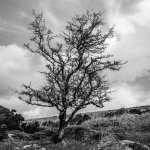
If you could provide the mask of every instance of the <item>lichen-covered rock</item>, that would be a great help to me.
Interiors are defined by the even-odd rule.
[[[20,147],[17,147],[13,150],[21,150]]]
[[[33,146],[31,145],[27,145],[23,146],[23,149],[31,148]]]
[[[150,148],[147,146],[140,143],[135,142],[127,140],[124,140],[120,141],[121,146],[127,148],[129,148],[133,150],[150,150]]]
[[[112,135],[108,135],[110,136],[106,136],[103,138],[102,139],[98,145],[97,146],[99,150],[150,150],[150,148],[147,146],[140,143],[138,143],[133,141],[125,140],[120,141]]]
[[[119,142],[113,135],[109,135],[104,137],[103,137],[97,146],[99,150],[121,150],[118,148]]]
[[[38,150],[47,150],[45,148],[41,148]]]

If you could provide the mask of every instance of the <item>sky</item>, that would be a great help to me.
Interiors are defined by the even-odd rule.
[[[36,86],[41,85],[44,79],[39,73],[38,71],[42,70],[44,66],[41,59],[38,55],[33,55],[23,48],[23,44],[28,42],[32,33],[29,29],[29,24],[33,21],[32,10],[35,10],[39,12],[43,11],[45,20],[48,26],[53,32],[58,34],[64,29],[66,22],[70,20],[73,15],[85,13],[88,10],[100,11],[104,12],[103,18],[109,27],[115,26],[115,35],[113,39],[108,40],[109,46],[107,50],[109,53],[113,54],[115,59],[120,59],[127,62],[119,72],[113,72],[108,75],[112,85],[112,90],[116,91],[111,94],[112,101],[104,104],[104,109],[96,109],[91,106],[82,111],[91,111],[108,109],[112,109],[145,105],[150,105],[150,31],[150,0],[108,0],[110,1],[102,0],[60,0],[32,0],[28,1],[22,0],[0,0],[0,105],[12,109],[16,109],[18,113],[21,113],[26,119],[31,118],[43,117],[57,115],[58,113],[55,108],[44,108],[36,106],[32,106],[18,100],[17,96],[10,92],[10,89],[20,89],[21,83],[28,83],[31,81]]]

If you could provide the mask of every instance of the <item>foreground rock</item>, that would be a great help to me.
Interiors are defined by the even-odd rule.
[[[126,150],[130,150],[130,149],[133,150],[150,150],[150,148],[147,146],[140,143],[135,142],[127,140],[123,140],[119,142],[121,143],[120,144],[121,146],[126,148]],[[128,148],[129,149],[127,149],[127,148]]]
[[[46,150],[46,148],[42,147],[37,144],[28,144],[30,145],[25,145],[21,147],[15,147],[14,150],[28,150],[32,149],[33,150]]]
[[[106,136],[103,138],[102,139],[98,145],[97,144],[98,150],[150,150],[150,148],[147,146],[140,143],[135,142],[127,140],[123,140],[121,141],[117,140],[114,136],[110,135],[112,136]]]

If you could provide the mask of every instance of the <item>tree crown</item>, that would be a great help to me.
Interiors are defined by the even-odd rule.
[[[33,36],[29,39],[35,45],[27,44],[24,45],[30,52],[40,54],[46,61],[46,67],[47,71],[41,72],[45,76],[46,80],[46,84],[41,87],[42,88],[36,89],[32,88],[31,85],[27,85],[23,84],[23,89],[19,94],[19,98],[24,101],[30,104],[48,107],[55,107],[61,112],[71,109],[72,113],[71,118],[79,110],[91,104],[99,107],[103,107],[103,103],[109,100],[111,98],[107,95],[110,91],[110,86],[103,73],[106,69],[115,71],[120,69],[123,63],[120,60],[118,61],[110,59],[113,56],[105,53],[107,46],[106,40],[113,37],[113,28],[110,28],[105,34],[102,28],[106,25],[105,24],[102,18],[102,13],[91,12],[87,11],[86,13],[80,16],[75,16],[67,25],[64,32],[58,36],[54,35],[46,26],[43,18],[43,14],[38,14],[33,12],[35,19],[30,25],[30,28],[33,32]]]

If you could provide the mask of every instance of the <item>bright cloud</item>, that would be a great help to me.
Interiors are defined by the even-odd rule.
[[[27,84],[31,81],[33,81],[33,85],[39,85],[42,81],[42,79],[39,73],[36,72],[39,70],[36,70],[42,66],[37,60],[37,66],[35,63],[35,57],[34,57],[31,55],[24,49],[15,44],[11,44],[13,45],[4,46],[0,46],[0,69],[1,67],[0,76],[0,105],[2,105],[6,107],[13,108],[19,110],[19,112],[23,112],[24,107],[27,111],[28,109],[25,104],[19,101],[16,96],[12,96],[13,93],[12,93],[11,89],[16,89],[16,87],[19,91],[21,83],[27,83]],[[33,66],[34,64],[34,68]]]
[[[150,2],[149,0],[135,1],[137,2],[133,5],[132,3],[127,5],[127,6],[132,8],[132,11],[128,10],[129,12],[128,14],[126,11],[126,13],[122,11],[123,7],[126,7],[122,4],[124,4],[122,0],[119,2],[116,0],[112,0],[108,2],[107,0],[106,4],[108,9],[108,13],[107,17],[108,21],[111,26],[114,24],[116,25],[116,30],[118,34],[127,34],[135,32],[136,26],[136,25],[143,26],[144,26],[150,29],[150,25],[149,27],[150,21],[150,16],[149,18],[150,10]]]
[[[28,25],[33,19],[31,7],[32,8],[38,11],[43,11],[48,27],[56,34],[63,30],[67,21],[76,14],[81,14],[87,10],[103,11],[105,12],[103,17],[106,23],[111,27],[115,25],[116,36],[113,38],[107,41],[110,45],[108,48],[108,52],[113,53],[116,59],[120,59],[129,62],[120,70],[122,71],[110,74],[111,82],[115,81],[118,83],[113,87],[117,90],[112,95],[112,102],[106,103],[104,109],[111,109],[115,108],[126,107],[149,104],[149,76],[142,75],[145,70],[149,70],[150,56],[149,46],[150,32],[150,0],[113,0],[109,1],[101,0],[75,0],[77,1],[69,0],[42,0],[44,1],[36,0],[30,0],[30,2],[23,1],[17,2],[13,2],[11,7],[4,1],[0,1],[0,34],[2,35],[0,38],[0,69],[1,67],[0,76],[0,105],[11,108],[17,109],[17,111],[22,112],[26,118],[43,117],[57,114],[56,110],[52,109],[28,105],[18,100],[16,96],[10,97],[7,90],[9,86],[20,89],[21,83],[28,83],[32,80],[33,85],[37,85],[41,84],[43,80],[38,72],[44,68],[43,64],[40,57],[36,55],[32,55],[19,46],[18,45],[25,43],[29,37],[29,31],[27,32]],[[97,109],[90,106],[84,111],[93,111]],[[1,46],[5,44],[7,46]]]
[[[29,71],[30,69],[29,64],[29,60],[26,56],[27,54],[25,50],[24,50],[18,46],[14,44],[13,45],[5,46],[0,46],[0,63],[1,73],[11,73],[9,74],[14,73],[12,74],[16,73],[17,74],[19,72],[25,73]],[[23,66],[25,67],[22,67]]]
[[[23,112],[22,111],[23,116],[27,119],[34,118],[38,118],[47,117],[51,116],[58,115],[58,111],[54,108],[47,108],[43,107],[45,108],[41,107],[32,107],[32,109],[31,110],[27,110]]]
[[[142,2],[141,0],[139,4],[138,2],[136,9],[136,13],[130,17],[131,21],[135,22],[136,24],[142,26],[146,27],[150,29],[150,16],[149,18],[150,10],[150,1],[148,0],[143,0]]]

